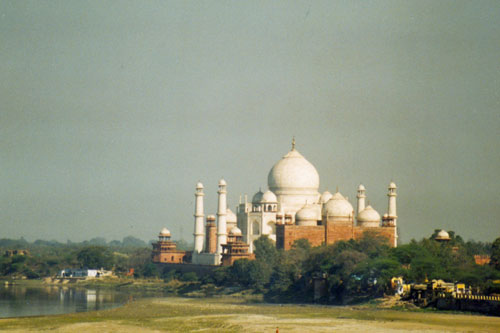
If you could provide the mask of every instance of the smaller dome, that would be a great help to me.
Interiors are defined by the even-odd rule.
[[[351,217],[353,213],[353,208],[349,201],[345,198],[337,191],[328,202],[324,206],[324,215],[327,217]]]
[[[171,235],[170,231],[166,228],[164,228],[160,231],[159,235],[162,236],[171,236]]]
[[[306,205],[298,211],[297,212],[295,217],[296,221],[317,221],[318,219],[317,215],[317,211],[311,206],[310,205]]]
[[[225,180],[224,179],[220,179],[219,184],[219,186],[226,186],[227,184]]]
[[[381,219],[379,214],[372,206],[368,205],[365,209],[358,214],[358,218],[357,218],[359,222],[380,222],[380,218]]]
[[[319,206],[306,204],[298,211],[297,212],[295,216],[295,221],[297,225],[306,226],[317,226],[317,222],[320,218],[319,214],[320,215],[318,210]]]
[[[450,236],[449,236],[448,232],[444,231],[446,230],[441,230],[437,235],[435,239],[438,240],[450,240]]]
[[[234,227],[230,230],[229,235],[234,236],[241,236],[242,234],[241,230],[237,227]]]
[[[333,196],[329,191],[325,191],[321,196],[320,201],[321,203],[325,203],[329,201]]]
[[[260,189],[253,197],[252,199],[252,203],[261,203],[263,198],[263,193]]]
[[[269,190],[262,194],[261,202],[266,203],[275,203],[277,202],[277,198],[275,194],[271,191]]]
[[[358,191],[362,191],[366,190],[364,186],[365,185],[360,184],[358,187]]]
[[[235,214],[231,209],[227,208],[226,215],[226,222],[229,223],[235,223],[237,222],[237,218]]]
[[[196,186],[196,189],[203,189],[204,187],[202,183],[200,182],[198,182]]]
[[[389,185],[389,189],[396,189],[397,188],[395,183],[391,181]]]
[[[206,219],[208,220],[206,221],[214,221],[216,220],[216,216],[212,214],[211,215],[207,215]]]

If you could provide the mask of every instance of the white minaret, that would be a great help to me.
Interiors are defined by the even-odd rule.
[[[202,183],[198,182],[196,187],[195,198],[195,212],[194,216],[195,218],[194,241],[194,252],[199,253],[203,251],[205,234],[204,229],[204,218],[203,195],[204,197],[203,188],[204,188]]]
[[[227,184],[224,179],[219,180],[218,201],[217,224],[217,254],[222,254],[222,245],[227,243],[226,237],[227,233],[226,220],[227,209],[226,194],[227,194],[226,187]]]
[[[397,216],[396,211],[396,196],[397,196],[396,192],[396,188],[397,188],[395,183],[391,181],[391,182],[388,189],[389,190],[388,195],[389,198],[388,203],[388,216],[390,219],[391,217],[394,222],[395,225],[396,223]]]
[[[361,183],[358,188],[357,195],[357,212],[358,214],[365,209],[365,200],[366,196],[365,193],[365,188]]]

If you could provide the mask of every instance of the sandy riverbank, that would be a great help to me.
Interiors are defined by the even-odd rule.
[[[347,307],[253,304],[245,304],[245,300],[230,298],[191,299],[185,298],[156,298],[138,300],[116,309],[94,312],[26,318],[0,319],[0,330],[11,332],[73,332],[77,331],[94,332],[182,332],[203,330],[205,332],[275,332],[277,327],[282,332],[402,332],[408,331],[443,332],[500,332],[500,318],[475,315],[401,311],[375,308],[366,306]]]

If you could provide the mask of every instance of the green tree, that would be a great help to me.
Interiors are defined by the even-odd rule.
[[[263,262],[264,261],[256,260],[241,259],[236,261],[235,261],[233,265],[230,270],[230,273],[233,281],[239,284],[240,286],[247,287],[259,290],[263,290],[266,284],[268,284],[272,272],[272,268],[268,265]]]
[[[257,260],[263,261],[271,265],[273,265],[278,257],[278,251],[274,242],[270,239],[269,239],[267,235],[261,235],[258,239],[254,241],[254,250],[255,256]]]
[[[491,258],[490,265],[494,267],[495,269],[500,270],[500,237],[496,239],[495,240],[492,245],[491,250]]]
[[[100,268],[111,269],[113,265],[113,256],[109,249],[105,247],[101,246],[87,246],[78,251],[77,255],[77,259],[80,264],[81,268]]]

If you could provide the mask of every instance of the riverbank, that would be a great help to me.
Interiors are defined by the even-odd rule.
[[[0,330],[12,332],[73,332],[77,331],[94,332],[181,332],[201,330],[209,332],[274,332],[278,326],[281,332],[325,332],[330,331],[345,332],[350,331],[395,332],[414,330],[432,332],[461,332],[465,331],[484,332],[500,332],[500,318],[472,315],[399,311],[375,308],[371,306],[343,307],[300,305],[252,304],[243,298],[186,298],[168,297],[141,299],[132,301],[122,307],[109,310],[51,316],[5,319],[0,319]]]

